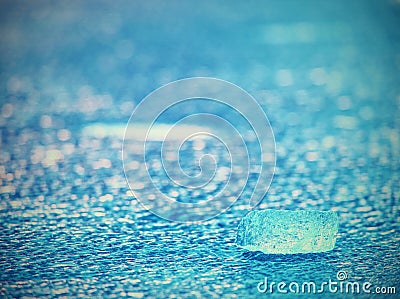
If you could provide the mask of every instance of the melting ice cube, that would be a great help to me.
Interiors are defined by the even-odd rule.
[[[299,211],[277,210],[253,210],[246,215],[241,221],[238,227],[237,237],[236,242],[238,246],[253,251],[261,251],[268,254],[286,254],[323,252],[332,250],[334,247],[338,230],[338,217],[336,213],[332,211],[323,211],[307,210]]]

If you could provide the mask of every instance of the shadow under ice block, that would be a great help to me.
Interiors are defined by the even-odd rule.
[[[241,247],[253,251],[261,251],[267,254],[285,254],[308,253],[313,253],[329,251],[334,248],[338,229],[338,217],[336,213],[332,211],[319,211],[309,210],[299,211],[277,210],[253,210],[246,215],[241,221],[238,228],[236,244]]]

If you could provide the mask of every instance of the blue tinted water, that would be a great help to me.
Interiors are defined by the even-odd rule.
[[[90,2],[59,3],[43,2],[39,5],[3,1],[0,5],[0,94],[0,295],[7,298],[32,297],[245,298],[270,296],[258,292],[257,285],[267,277],[270,282],[335,281],[338,271],[345,271],[349,281],[369,282],[375,287],[394,287],[400,293],[399,236],[400,116],[400,38],[398,30],[400,7],[396,1],[341,1],[327,2],[305,1],[301,6],[289,1],[237,3],[207,2],[154,2],[147,4],[124,2]],[[187,225],[165,221],[147,211],[131,196],[124,177],[121,158],[122,127],[127,122],[135,103],[160,85],[177,79],[195,75],[216,77],[232,81],[250,92],[263,106],[272,124],[277,144],[277,169],[269,192],[260,208],[336,210],[339,216],[339,233],[335,250],[321,254],[291,255],[267,255],[235,247],[236,228],[245,211],[243,205],[235,205],[227,212],[203,224]],[[88,133],[85,129],[95,121],[103,130]],[[345,294],[324,292],[323,297],[341,297]]]

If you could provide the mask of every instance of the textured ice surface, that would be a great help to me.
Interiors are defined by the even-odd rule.
[[[331,250],[334,248],[338,226],[338,218],[336,213],[331,211],[315,211],[311,210],[307,211],[269,210],[262,210],[260,211],[251,211],[243,218],[239,224],[236,243],[241,247],[245,248],[252,251],[260,251],[271,254],[287,254],[302,253],[323,252]]]
[[[299,1],[231,1],[229,7],[221,1],[190,1],[146,1],[40,1],[0,1],[0,298],[247,298],[275,298],[274,293],[259,293],[256,285],[267,277],[269,282],[315,282],[336,281],[338,270],[349,272],[348,282],[369,282],[374,286],[395,286],[398,294],[400,289],[400,63],[399,1],[379,1],[307,1],[308,6]],[[236,235],[232,233],[247,206],[234,204],[229,211],[200,225],[187,225],[163,220],[153,215],[131,196],[123,173],[120,150],[124,128],[109,128],[115,122],[126,124],[134,106],[151,91],[172,80],[194,76],[214,76],[234,82],[251,93],[265,109],[273,127],[277,143],[277,170],[267,196],[259,208],[329,210],[336,209],[340,220],[340,238],[336,239],[335,249],[324,254],[267,255],[233,248]],[[388,298],[380,295],[329,293],[326,286],[322,298]],[[70,132],[68,141],[58,135],[64,128]],[[284,294],[276,294],[277,299],[289,297]],[[102,122],[99,127],[82,128]],[[190,200],[190,193],[181,197]]]

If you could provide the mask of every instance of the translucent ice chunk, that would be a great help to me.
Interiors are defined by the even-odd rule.
[[[248,213],[241,221],[238,227],[237,237],[236,242],[238,246],[253,251],[261,251],[268,254],[285,254],[306,253],[325,252],[333,249],[336,241],[336,235],[338,231],[338,217],[336,213],[332,211],[317,211],[309,210],[299,211],[277,210],[255,210]]]

